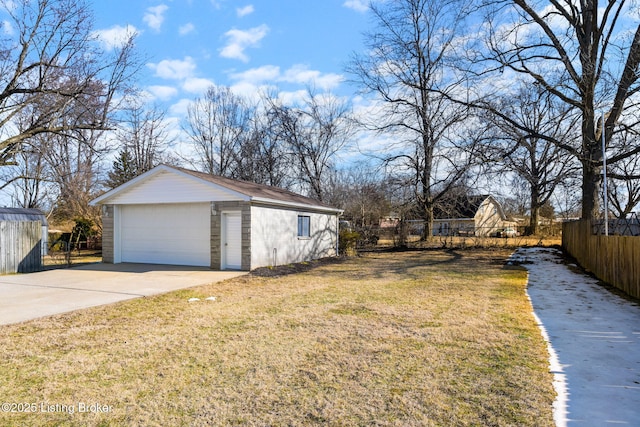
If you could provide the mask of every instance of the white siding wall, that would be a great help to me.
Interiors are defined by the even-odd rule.
[[[251,206],[251,269],[266,266],[279,265],[310,260],[328,256],[336,256],[336,233],[337,223],[335,215],[281,209],[265,207]],[[310,216],[310,238],[301,238],[297,236],[298,215]]]
[[[183,203],[243,200],[242,196],[237,195],[214,185],[205,183],[197,179],[172,173],[161,171],[156,175],[137,185],[132,186],[132,188],[119,194],[108,200],[108,204],[141,204],[174,203]]]
[[[475,216],[476,234],[478,236],[488,236],[492,235],[503,227],[503,220],[500,214],[500,209],[496,202],[491,198],[487,198],[481,204]]]
[[[436,219],[433,223],[433,236],[452,235],[473,236],[475,232],[475,223],[473,219]]]

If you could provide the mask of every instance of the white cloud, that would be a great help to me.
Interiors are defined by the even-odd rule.
[[[152,94],[155,99],[167,100],[177,95],[179,91],[175,87],[158,85],[148,86],[147,90]]]
[[[306,66],[301,64],[297,64],[285,71],[283,78],[284,81],[292,82],[297,83],[308,83],[312,81],[320,75],[320,72],[315,70],[311,70]]]
[[[358,12],[366,12],[369,8],[369,1],[367,0],[346,0],[343,4],[343,6],[354,10]]]
[[[11,22],[7,20],[5,20],[1,22],[2,28],[2,32],[7,35],[12,35],[16,32],[15,31]]]
[[[344,80],[343,75],[332,73],[324,74],[319,71],[309,69],[307,65],[297,64],[281,73],[280,67],[273,65],[267,65],[236,73],[232,73],[228,76],[236,82],[236,86],[252,85],[257,87],[265,84],[287,83],[295,85],[301,85],[315,87],[327,91],[331,90],[339,86]]]
[[[153,93],[146,89],[138,91],[134,94],[130,94],[126,95],[122,98],[127,105],[137,105],[141,106],[146,104],[151,103],[157,98]]]
[[[197,78],[193,77],[185,80],[182,87],[185,91],[196,94],[202,94],[206,92],[208,88],[215,84],[214,82],[208,79],[202,78]]]
[[[254,12],[255,10],[253,5],[248,5],[241,8],[237,8],[236,11],[238,17],[243,17],[248,15]]]
[[[128,41],[130,37],[138,34],[139,32],[134,26],[128,25],[124,27],[116,25],[108,29],[94,31],[93,35],[99,39],[105,48],[105,49],[110,50],[117,48],[121,46]]]
[[[192,58],[187,56],[182,60],[164,60],[156,64],[148,64],[148,67],[155,71],[155,76],[165,79],[184,80],[193,76],[193,74],[196,68],[196,64]]]
[[[197,66],[192,57],[186,57],[181,60],[175,60],[167,59],[155,64],[147,64],[147,66],[155,72],[155,76],[164,79],[178,81],[180,86],[176,87],[165,85],[150,86],[147,90],[157,98],[164,100],[172,98],[179,93],[179,89],[194,94],[201,94],[214,84],[212,80],[194,76]]]
[[[261,100],[261,94],[270,93],[278,90],[277,86],[265,84],[259,85],[247,81],[243,81],[236,84],[231,85],[230,88],[234,94],[242,96],[246,99],[257,104]]]
[[[170,115],[179,117],[183,117],[187,115],[189,105],[192,103],[192,99],[182,99],[169,107],[169,111]]]
[[[188,23],[179,27],[179,34],[181,35],[185,35],[190,33],[194,31],[196,29],[195,28],[194,24],[190,23]]]
[[[165,18],[164,13],[170,8],[166,5],[162,4],[157,6],[147,8],[147,11],[144,15],[143,20],[149,27],[157,31],[159,31]]]
[[[8,1],[3,2],[3,8],[9,12],[12,12],[16,10],[18,6],[18,4],[14,1],[10,0],[6,0]]]
[[[308,91],[301,89],[293,92],[289,91],[283,91],[279,92],[278,96],[285,105],[297,105],[304,104],[308,96]]]
[[[252,28],[248,30],[241,30],[233,29],[226,32],[225,35],[228,40],[228,44],[220,51],[220,56],[223,57],[233,59],[238,59],[244,62],[248,62],[249,58],[244,52],[248,47],[256,47],[267,34],[270,28],[264,24],[257,27]]]
[[[261,83],[267,81],[273,81],[277,80],[280,76],[280,69],[278,66],[270,65],[266,65],[261,67],[250,69],[241,73],[235,73],[230,75],[230,78],[237,81],[256,83]]]
[[[344,81],[344,77],[336,73],[323,74],[319,71],[310,69],[305,65],[297,64],[285,71],[284,75],[280,79],[285,82],[309,85],[316,86],[325,90],[330,90],[340,85],[340,83]]]

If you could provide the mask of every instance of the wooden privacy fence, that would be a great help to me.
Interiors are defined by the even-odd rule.
[[[0,274],[23,273],[38,271],[42,269],[42,254],[41,250],[42,240],[42,225],[40,221],[0,221]]]
[[[562,245],[565,250],[578,261],[581,266],[594,274],[600,279],[633,296],[640,299],[640,236],[615,236],[593,235],[591,222],[587,220],[563,223]]]

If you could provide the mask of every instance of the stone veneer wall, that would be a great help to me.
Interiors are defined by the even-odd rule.
[[[114,205],[102,205],[102,212],[102,258],[104,263],[114,263]]]
[[[226,202],[212,202],[211,229],[211,268],[217,270],[221,270],[221,216],[223,211],[240,211],[242,219],[242,237],[241,248],[242,252],[241,269],[247,271],[251,269],[251,207],[249,202],[235,201],[228,201]]]

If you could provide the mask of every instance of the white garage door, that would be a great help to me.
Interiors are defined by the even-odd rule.
[[[199,266],[210,266],[210,203],[195,203],[191,204],[123,205],[120,209],[120,245],[122,262],[184,265]]]

